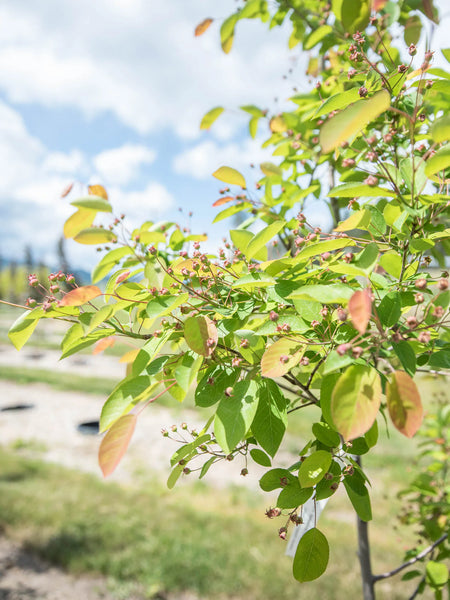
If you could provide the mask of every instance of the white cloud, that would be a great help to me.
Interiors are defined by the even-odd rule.
[[[54,265],[57,239],[61,236],[64,222],[73,211],[69,200],[86,193],[83,185],[77,182],[69,199],[61,199],[61,192],[71,180],[87,181],[95,172],[98,165],[91,164],[87,157],[75,149],[67,153],[50,151],[37,139],[27,131],[23,120],[17,112],[0,101],[0,161],[4,166],[0,180],[0,204],[2,216],[0,223],[0,252],[4,257],[20,259],[21,250],[26,244],[31,245],[35,255]],[[120,159],[116,167],[119,173],[116,185],[108,188],[116,214],[124,212],[134,226],[145,219],[155,220],[174,208],[174,199],[162,184],[154,181],[149,182],[141,189],[130,190],[118,183],[128,182],[129,178],[139,166],[154,159],[154,152],[142,146],[123,146],[98,155],[95,162],[107,169],[113,169],[115,160],[122,158],[122,169]],[[69,255],[78,264],[91,264],[94,256],[91,249],[68,241]]]
[[[258,98],[263,105],[273,101],[274,81],[285,98],[289,93],[289,84],[281,79],[282,72],[290,66],[284,36],[275,30],[268,36],[262,34],[264,25],[254,22],[239,22],[234,50],[230,55],[224,55],[219,47],[218,29],[221,19],[235,9],[233,0],[214,0],[206,6],[203,0],[155,0],[145,2],[141,0],[65,0],[62,6],[59,0],[43,0],[38,3],[4,0],[0,9],[0,89],[14,102],[38,102],[49,107],[77,107],[89,116],[110,111],[122,122],[141,133],[172,127],[181,137],[193,138],[199,135],[198,126],[202,115],[211,107],[220,103],[231,108]],[[219,19],[203,37],[194,39],[193,30],[196,24],[206,16],[206,10],[219,14]],[[230,136],[230,125],[217,124],[218,137]]]
[[[93,163],[99,174],[102,180],[106,185],[111,184],[116,184],[125,185],[131,182],[138,174],[142,166],[153,163],[156,157],[156,152],[148,147],[141,145],[126,144],[117,148],[106,150],[94,157]]]
[[[142,222],[149,220],[154,221],[162,215],[174,209],[175,201],[173,197],[163,184],[155,182],[151,182],[142,190],[138,190],[124,191],[116,188],[110,190],[110,197],[112,198],[115,211],[117,213],[124,212],[128,218],[134,222],[134,226],[138,225],[137,221]]]
[[[228,166],[239,169],[248,169],[249,165],[253,164],[257,165],[261,162],[268,161],[277,162],[271,155],[271,150],[261,148],[261,141],[249,139],[239,143],[220,144],[211,140],[199,143],[176,156],[173,161],[173,169],[177,174],[186,175],[199,180],[204,179],[209,179],[214,171],[221,166]]]

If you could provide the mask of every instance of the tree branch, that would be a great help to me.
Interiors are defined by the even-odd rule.
[[[429,554],[439,545],[447,539],[448,534],[443,534],[440,538],[421,552],[415,557],[412,558],[395,569],[391,571],[380,574],[373,577],[374,582],[391,577],[420,560]]]

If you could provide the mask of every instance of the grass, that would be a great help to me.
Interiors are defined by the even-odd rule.
[[[20,367],[0,366],[0,380],[6,380],[23,385],[37,383],[43,383],[51,386],[56,389],[66,391],[68,390],[80,392],[87,394],[103,395],[105,398],[109,395],[119,379],[115,380],[109,378],[93,377],[86,377],[76,374],[56,372],[48,370]]]
[[[329,539],[331,550],[328,572],[319,581],[299,586],[291,577],[291,559],[284,556],[284,543],[277,538],[277,528],[284,524],[281,519],[269,522],[264,516],[264,509],[273,497],[262,498],[246,489],[234,488],[218,492],[195,480],[169,491],[155,479],[142,480],[139,487],[124,488],[89,475],[29,458],[25,455],[0,448],[0,529],[42,557],[74,573],[88,572],[101,573],[109,579],[113,591],[120,597],[126,598],[135,591],[147,599],[169,592],[190,591],[204,599],[229,599],[271,600],[282,597],[287,600],[341,600],[360,597],[358,567],[355,544],[354,516],[345,495],[338,492],[324,511],[319,526]],[[388,471],[384,468],[381,482],[374,485],[373,496],[376,518],[371,526],[374,564],[377,571],[391,568],[401,562],[404,549],[412,539],[393,532],[394,516],[399,507],[392,490],[394,479],[384,477]],[[378,599],[400,600],[411,586],[397,578],[380,586]],[[388,501],[382,499],[388,493]]]

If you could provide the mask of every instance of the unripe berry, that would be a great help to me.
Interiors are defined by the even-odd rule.
[[[438,285],[439,290],[444,291],[448,289],[449,285],[449,280],[445,278],[443,278],[439,280]]]

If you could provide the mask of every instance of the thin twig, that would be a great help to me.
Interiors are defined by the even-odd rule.
[[[395,569],[391,571],[380,574],[373,577],[374,582],[391,577],[420,560],[429,554],[439,545],[447,539],[448,535],[447,533],[442,535],[439,539],[425,549],[416,556],[412,558]]]

